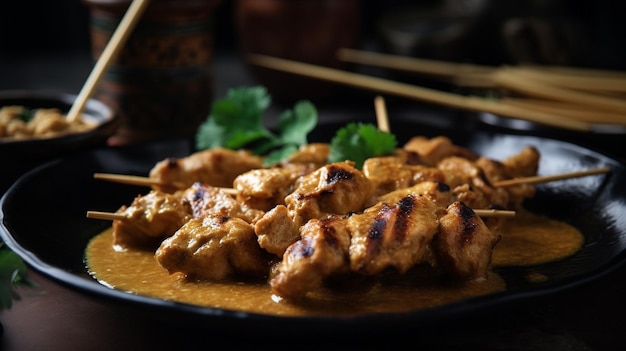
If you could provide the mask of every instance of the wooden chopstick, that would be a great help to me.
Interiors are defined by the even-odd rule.
[[[370,76],[285,59],[256,54],[247,55],[248,62],[258,66],[347,85],[409,98],[451,107],[480,112],[487,112],[506,117],[522,119],[556,127],[581,131],[590,131],[593,126],[589,123],[572,120],[559,115],[502,104],[495,100],[489,100],[481,97],[460,95]]]
[[[66,117],[70,122],[74,122],[78,120],[86,104],[110,63],[117,55],[141,16],[149,4],[149,0],[133,0],[119,24],[100,56],[73,104],[72,105]]]

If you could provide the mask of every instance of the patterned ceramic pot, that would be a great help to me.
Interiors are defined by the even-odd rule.
[[[212,63],[214,52],[214,13],[221,0],[153,0],[143,14],[117,56],[108,69],[93,96],[109,105],[121,116],[122,125],[114,143],[127,143],[195,133],[198,125],[206,119],[213,96],[213,80]],[[83,0],[89,7],[93,58],[100,56],[129,6],[130,0]]]

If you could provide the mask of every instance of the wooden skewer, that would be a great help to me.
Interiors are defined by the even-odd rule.
[[[78,121],[86,103],[108,67],[111,61],[115,58],[118,53],[149,3],[149,0],[133,0],[121,21],[101,54],[89,76],[68,113],[66,118],[71,122]]]
[[[516,72],[521,77],[540,81],[547,84],[564,88],[594,92],[605,92],[622,93],[626,92],[626,79],[623,74],[619,77],[619,72],[615,72],[613,76],[599,75],[591,75],[587,74],[583,75],[559,73],[555,71],[538,67],[528,66],[507,68]]]
[[[481,97],[460,95],[388,80],[300,62],[256,54],[247,56],[248,61],[252,64],[268,68],[346,85],[387,93],[451,107],[480,112],[487,112],[504,117],[519,118],[538,123],[568,129],[582,131],[591,131],[593,126],[589,123],[571,120],[565,117],[540,111],[525,109],[520,107],[502,104],[495,100],[489,100]]]
[[[456,63],[418,58],[385,54],[381,53],[363,51],[346,48],[338,49],[337,55],[339,59],[343,61],[374,66],[414,73],[441,77],[455,81],[464,81],[464,77],[470,76],[473,82],[481,81],[481,84],[474,83],[473,86],[492,86],[493,84],[488,77],[494,71],[493,67],[460,63]]]
[[[123,214],[117,213],[108,212],[96,211],[87,211],[86,217],[89,218],[95,219],[112,220],[126,220],[129,218]]]
[[[148,177],[129,175],[118,174],[100,173],[94,173],[94,178],[96,179],[110,181],[125,184],[133,185],[150,187],[155,185],[160,186],[169,186],[174,187],[178,189],[184,189],[189,187],[181,182],[166,183],[155,180]],[[227,193],[231,195],[237,195],[237,190],[232,188],[220,187],[216,187]]]
[[[560,101],[548,100],[543,99],[525,98],[504,97],[499,100],[503,104],[507,104],[562,115],[575,120],[584,121],[588,121],[592,120],[596,123],[601,124],[607,124],[626,125],[626,115],[610,111],[601,111],[588,106],[583,106],[573,103],[568,103]]]
[[[573,172],[547,176],[539,176],[519,178],[504,180],[492,183],[494,187],[502,187],[523,184],[533,184],[553,181],[567,179],[592,175],[608,173],[611,169],[607,167],[602,168]]]
[[[622,114],[626,109],[626,103],[620,99],[561,87],[553,85],[546,84],[542,81],[524,74],[523,72],[513,69],[498,70],[493,76],[494,81],[499,85],[505,88],[528,95],[560,101],[586,106],[603,111],[610,111]]]
[[[389,124],[387,112],[384,99],[382,96],[376,96],[374,101],[378,127],[381,131],[389,133],[390,129]]]
[[[626,72],[568,67],[528,65],[511,68],[503,66],[499,67],[435,60],[386,54],[345,48],[340,48],[337,53],[338,58],[343,61],[432,76],[442,77],[452,80],[456,85],[478,87],[493,87],[497,86],[492,77],[494,73],[502,69],[513,69],[526,76],[538,79],[547,84],[568,88],[599,92],[626,92]]]
[[[148,187],[156,185],[157,186],[169,186],[174,187],[179,189],[183,189],[187,187],[187,186],[179,182],[164,183],[148,177],[129,175],[120,174],[98,173],[94,173],[94,179],[104,180],[114,182],[125,184],[142,186],[146,186]]]
[[[515,211],[509,210],[505,210],[485,209],[475,209],[473,210],[475,214],[481,217],[515,217],[516,213]]]

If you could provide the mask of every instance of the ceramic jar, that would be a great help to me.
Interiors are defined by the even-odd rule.
[[[119,144],[192,134],[208,115],[213,96],[213,80],[212,63],[214,52],[214,13],[221,0],[152,0],[129,36],[124,46],[111,64],[94,93],[94,97],[110,105],[121,117],[122,123],[118,133],[112,144]],[[83,0],[90,12],[90,29],[93,57],[98,59],[129,6],[131,0]]]

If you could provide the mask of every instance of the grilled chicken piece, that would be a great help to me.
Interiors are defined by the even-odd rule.
[[[267,251],[276,255],[282,257],[286,249],[300,238],[300,226],[295,224],[290,213],[286,206],[282,205],[277,205],[269,211],[264,214],[262,218],[255,222],[254,226],[254,230],[258,238],[258,242],[261,247]]]
[[[320,286],[326,277],[349,270],[349,258],[350,234],[346,225],[338,216],[332,216],[324,219],[310,219],[301,229],[301,238],[289,246],[269,282],[273,292],[282,297],[292,299],[297,299],[302,297],[308,292]]]
[[[170,273],[181,273],[190,280],[199,280],[220,281],[243,277],[247,277],[255,279],[265,279],[269,273],[270,261],[267,254],[258,245],[252,225],[239,218],[235,218],[212,214],[208,214],[202,218],[194,218],[181,227],[174,235],[164,240],[156,252],[155,257],[158,263]]]
[[[438,136],[430,139],[423,136],[415,136],[408,141],[403,147],[407,151],[413,152],[419,155],[422,164],[430,166],[434,166],[441,160],[446,157],[455,156],[466,158],[470,160],[474,160],[478,158],[478,155],[466,148],[453,144],[451,140],[444,136]]]
[[[184,200],[189,203],[192,210],[193,217],[198,218],[210,214],[240,218],[251,224],[262,216],[264,212],[256,209],[251,209],[244,203],[238,201],[231,195],[227,193],[221,188],[206,185],[196,182],[189,188],[182,192]]]
[[[312,164],[316,169],[326,164],[327,162],[330,151],[330,144],[326,143],[309,143],[301,146],[297,151],[290,155],[286,162],[286,163],[291,164]]]
[[[510,173],[512,177],[522,177],[535,176],[538,172],[540,157],[540,153],[535,147],[527,146],[517,154],[507,158],[502,161],[505,166]]]
[[[130,247],[141,247],[153,249],[157,247],[163,239],[173,234],[185,223],[192,218],[192,212],[189,204],[183,201],[180,194],[171,194],[153,190],[147,194],[137,196],[129,206],[123,205],[116,213],[123,214],[127,219],[113,221],[113,244],[119,249]]]
[[[251,170],[236,177],[233,183],[234,187],[237,191],[237,200],[247,205],[248,207],[264,211],[267,211],[277,205],[284,204],[285,197],[293,191],[294,184],[298,178],[315,170],[312,165],[295,163],[269,168]]]
[[[406,159],[400,155],[396,155],[372,157],[365,160],[362,169],[363,174],[374,184],[375,192],[374,196],[379,196],[395,190],[412,186],[414,174],[412,167],[406,164]]]
[[[330,214],[343,214],[362,211],[371,199],[374,190],[372,184],[361,171],[354,167],[354,162],[338,162],[322,166],[313,172],[299,178],[296,183],[294,191],[285,198],[285,203],[296,225],[300,226],[310,219],[324,217]]]
[[[448,206],[452,201],[452,195],[450,187],[446,184],[432,181],[424,181],[406,188],[402,188],[388,193],[379,197],[378,201],[389,203],[394,203],[399,201],[408,195],[419,196],[424,196],[442,207]]]
[[[285,205],[280,204],[264,214],[256,223],[255,228],[261,247],[272,253],[282,256],[286,248],[300,238],[299,228],[311,219],[320,219],[330,215],[341,215],[356,212],[361,212],[372,198],[373,190],[372,183],[350,162],[339,162],[325,165],[310,173],[298,178],[296,182],[294,191],[285,197]]]
[[[244,150],[236,151],[223,148],[216,148],[207,150],[199,151],[183,158],[170,158],[160,161],[150,170],[149,174],[150,178],[161,184],[153,186],[154,189],[166,192],[173,192],[182,187],[185,188],[191,186],[193,183],[198,182],[218,187],[232,187],[235,177],[249,170],[262,167],[262,159]]]
[[[350,266],[352,271],[369,275],[378,274],[391,267],[402,273],[422,261],[426,253],[431,240],[438,230],[438,212],[442,208],[424,196],[407,195],[395,203],[390,204],[382,202],[368,209],[361,214],[351,216],[346,222],[351,234],[350,252]]]
[[[431,246],[437,265],[443,269],[446,273],[458,279],[467,280],[486,278],[490,266],[493,248],[500,239],[500,235],[490,230],[481,219],[471,208],[460,202],[453,202],[447,209],[446,214],[439,219],[440,225],[440,231],[433,239]]]
[[[263,215],[262,211],[248,208],[221,189],[199,183],[195,183],[187,189],[178,191],[172,194],[154,190],[143,196],[139,195],[133,201],[130,206],[122,206],[117,212],[125,215],[127,219],[113,221],[113,230],[114,244],[121,248],[130,246],[156,248],[162,240],[172,235],[190,219],[203,217],[210,213],[224,216],[237,217],[251,223]]]
[[[446,183],[451,187],[453,196],[456,201],[461,201],[472,208],[506,208],[509,201],[509,194],[505,188],[496,188],[492,186],[490,181],[485,174],[483,170],[472,161],[461,157],[452,156],[445,158],[438,162],[437,167],[445,173],[446,177]]]
[[[519,153],[507,158],[501,162],[484,157],[479,158],[475,164],[483,170],[492,183],[502,180],[511,179],[521,177],[528,177],[537,175],[538,167],[539,169],[540,154],[536,148],[529,146],[521,150]],[[508,186],[505,188],[509,195],[509,199],[508,208],[520,208],[525,200],[534,196],[536,192],[536,187],[532,184],[521,184],[513,186]]]

